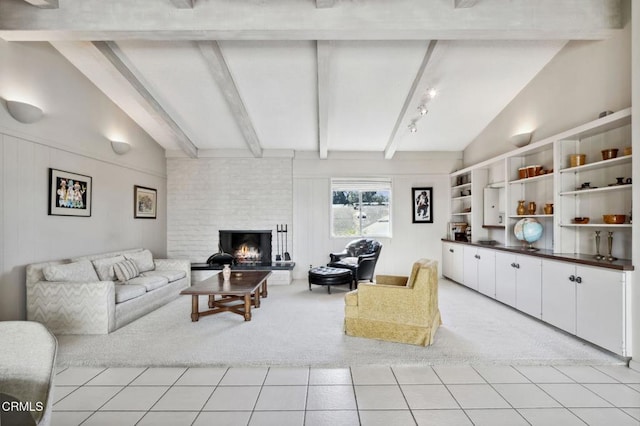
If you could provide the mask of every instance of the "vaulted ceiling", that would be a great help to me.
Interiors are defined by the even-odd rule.
[[[0,38],[10,41],[48,41],[167,150],[194,157],[207,152],[236,152],[260,157],[281,150],[289,152],[314,151],[323,159],[338,151],[374,151],[391,159],[397,151],[462,151],[571,39],[596,40],[605,38],[623,26],[619,0],[392,0],[0,0]],[[427,93],[431,87],[438,91],[433,99]],[[417,108],[422,104],[428,112],[422,116]]]

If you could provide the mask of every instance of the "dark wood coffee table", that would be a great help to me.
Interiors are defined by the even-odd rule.
[[[198,321],[200,317],[228,311],[244,316],[245,321],[251,321],[251,306],[260,308],[260,297],[266,298],[268,294],[267,289],[267,278],[271,275],[271,271],[232,271],[229,281],[224,280],[221,272],[184,290],[179,294],[192,295],[192,309],[191,318],[193,322]],[[210,309],[202,312],[199,311],[199,300],[200,295],[209,295],[208,304]],[[237,301],[242,301],[239,303],[230,304]],[[217,295],[220,299],[214,300]]]

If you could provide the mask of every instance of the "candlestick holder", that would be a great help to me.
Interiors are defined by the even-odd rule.
[[[593,257],[597,260],[602,260],[606,257],[605,256],[600,254],[599,249],[600,251],[600,243],[601,239],[600,234],[601,231],[595,231],[595,237],[596,251],[596,255]]]
[[[610,231],[609,233],[608,231],[608,255],[606,258],[607,260],[611,262],[619,259],[615,258],[617,257],[612,256],[613,235],[613,234],[614,233]]]

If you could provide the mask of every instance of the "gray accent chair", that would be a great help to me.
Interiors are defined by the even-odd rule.
[[[0,397],[5,401],[19,401],[25,407],[20,410],[0,411],[0,425],[49,425],[51,417],[53,380],[57,350],[57,341],[53,334],[42,324],[29,321],[1,321],[0,326]]]

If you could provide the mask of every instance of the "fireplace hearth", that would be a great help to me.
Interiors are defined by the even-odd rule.
[[[220,245],[224,252],[233,255],[236,264],[255,264],[270,265],[271,261],[272,251],[271,247],[272,241],[272,230],[219,230],[219,237]]]

